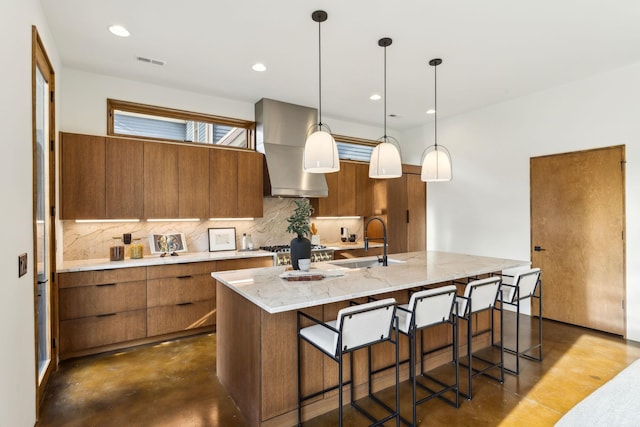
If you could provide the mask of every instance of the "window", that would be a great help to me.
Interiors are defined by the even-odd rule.
[[[369,140],[338,135],[334,135],[338,150],[339,158],[343,160],[351,160],[367,162],[367,164],[370,160],[371,154],[378,141]]]
[[[191,142],[254,149],[255,145],[255,122],[197,113],[109,99],[107,103],[108,114],[107,121],[107,134],[117,136],[133,136],[145,138]]]

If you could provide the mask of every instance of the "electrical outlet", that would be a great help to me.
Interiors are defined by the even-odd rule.
[[[18,260],[19,273],[19,277],[20,277],[24,276],[27,272],[27,253],[22,253],[24,254],[19,255]]]

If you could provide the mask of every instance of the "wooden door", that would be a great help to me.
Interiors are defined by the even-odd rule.
[[[625,292],[624,207],[624,146],[613,147],[534,158],[530,159],[531,189],[531,237],[533,266],[541,268],[543,284],[543,317],[612,333],[623,335],[625,330],[624,299]]]
[[[105,219],[105,137],[63,133],[61,137],[61,148],[60,155],[61,167],[60,186],[61,208],[60,219]]]
[[[145,218],[177,218],[179,214],[178,203],[179,178],[178,169],[178,146],[174,144],[169,144],[153,142],[144,142],[144,172],[143,176],[144,184],[144,214]]]
[[[143,217],[143,143],[139,141],[116,138],[106,138],[106,163],[105,167],[106,179],[106,219],[134,219]]]
[[[228,218],[236,216],[238,195],[239,190],[237,177],[238,163],[237,151],[221,149],[211,149],[210,154],[210,176],[209,215],[213,218]],[[262,167],[258,170],[262,171]]]
[[[209,148],[189,146],[179,146],[178,152],[179,188],[178,192],[179,198],[179,218],[209,218]]]

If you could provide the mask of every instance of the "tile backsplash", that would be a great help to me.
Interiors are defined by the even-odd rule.
[[[294,199],[265,198],[263,217],[252,220],[230,221],[214,221],[206,220],[190,222],[153,222],[143,221],[135,223],[112,223],[108,222],[92,223],[77,223],[73,221],[61,221],[62,233],[63,261],[109,258],[109,247],[122,243],[118,239],[125,233],[131,233],[133,239],[139,239],[143,246],[143,256],[150,256],[148,235],[153,234],[184,233],[188,252],[205,252],[209,250],[208,229],[220,227],[236,227],[236,246],[240,249],[242,233],[250,233],[255,247],[266,245],[288,244],[295,235],[286,232],[288,218],[295,208]],[[340,242],[340,227],[346,227],[361,240],[363,231],[363,218],[319,219],[313,217],[311,221],[317,226],[321,244]]]

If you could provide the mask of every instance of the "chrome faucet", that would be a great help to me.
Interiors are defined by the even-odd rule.
[[[365,223],[364,230],[364,248],[365,252],[368,251],[368,227],[370,223],[374,220],[378,220],[382,224],[383,230],[383,251],[382,266],[388,266],[387,253],[387,235],[386,226],[384,222],[381,218],[377,217],[372,217]]]

